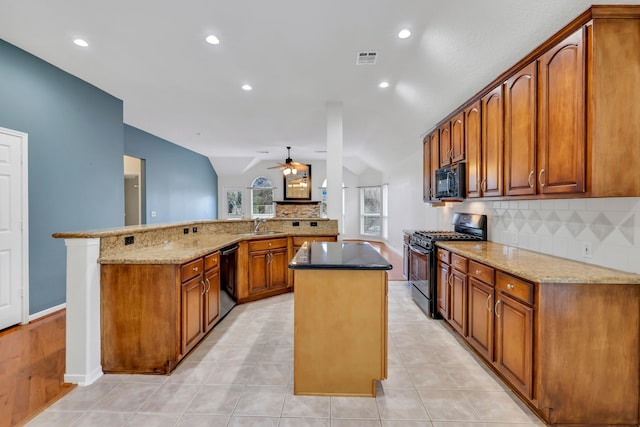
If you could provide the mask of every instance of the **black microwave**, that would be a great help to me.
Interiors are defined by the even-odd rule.
[[[435,177],[435,198],[442,200],[461,200],[465,198],[466,194],[466,185],[465,163],[457,163],[455,164],[442,167],[436,170]]]

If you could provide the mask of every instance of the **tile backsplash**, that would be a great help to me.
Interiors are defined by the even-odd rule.
[[[440,208],[439,227],[450,230],[453,212],[481,213],[488,215],[488,236],[491,241],[584,262],[636,273],[640,273],[640,198],[587,198],[575,199],[512,201],[469,201]],[[585,249],[590,249],[591,257],[585,255]]]

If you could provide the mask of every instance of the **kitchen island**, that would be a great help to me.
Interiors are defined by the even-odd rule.
[[[387,271],[393,267],[367,243],[338,243],[315,242],[304,244],[289,264],[295,275],[294,302],[294,395],[376,396],[376,380],[387,379],[387,308],[388,282]]]

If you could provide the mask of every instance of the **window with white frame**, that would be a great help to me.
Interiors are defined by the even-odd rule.
[[[252,182],[251,189],[251,195],[252,217],[274,217],[273,189],[273,184],[267,177],[258,177]]]
[[[225,188],[226,202],[226,218],[242,218],[244,213],[243,210],[243,188]]]
[[[387,205],[388,191],[388,184],[378,186],[360,187],[360,231],[361,235],[378,236],[383,238],[387,238],[388,218],[388,209]]]

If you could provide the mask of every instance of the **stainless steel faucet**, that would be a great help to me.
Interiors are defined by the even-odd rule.
[[[264,218],[254,218],[254,232],[258,233],[257,232],[259,231],[260,225],[266,222],[266,219]]]

